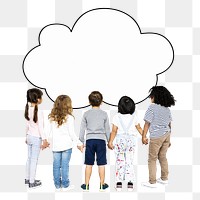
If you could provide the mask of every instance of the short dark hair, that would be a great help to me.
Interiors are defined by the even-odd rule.
[[[170,106],[175,105],[175,101],[176,101],[171,93],[163,86],[155,86],[151,88],[149,92],[150,92],[150,93],[149,97],[154,99],[154,103],[157,104],[158,104],[165,107],[172,107]]]
[[[126,96],[122,96],[119,101],[118,106],[118,112],[122,114],[133,114],[135,111],[135,104],[134,102],[130,97]]]
[[[91,105],[94,106],[100,106],[103,100],[103,98],[102,94],[98,91],[95,91],[91,92],[91,93],[88,98]]]

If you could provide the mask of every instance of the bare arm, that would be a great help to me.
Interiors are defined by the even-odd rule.
[[[150,123],[146,121],[145,122],[142,135],[142,143],[146,145],[147,143],[148,145],[148,140],[146,136],[149,129]]]
[[[113,124],[112,129],[109,140],[108,145],[108,146],[110,149],[114,149],[113,142],[114,138],[115,138],[117,133],[118,127]]]
[[[137,124],[139,125],[135,125],[136,128],[138,132],[142,135],[143,131],[139,123]]]
[[[169,124],[170,130],[171,133],[171,121]],[[169,148],[171,146],[171,142],[170,141]]]

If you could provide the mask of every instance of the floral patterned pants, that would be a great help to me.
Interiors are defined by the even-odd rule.
[[[136,181],[135,176],[133,163],[135,150],[136,142],[136,138],[133,136],[128,136],[124,135],[122,136],[117,136],[116,139],[115,146],[114,150],[115,150],[116,161],[115,172],[116,178],[116,182],[120,182],[124,181],[129,182],[129,181],[134,182]]]

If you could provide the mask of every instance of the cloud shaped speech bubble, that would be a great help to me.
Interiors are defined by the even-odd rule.
[[[131,16],[119,10],[102,8],[92,10],[85,13],[79,17],[71,29],[67,26],[63,24],[52,24],[48,25],[42,29],[39,35],[39,45],[33,48],[25,57],[23,63],[23,71],[25,76],[29,82],[38,87],[46,90],[48,96],[54,101],[59,94],[68,94],[72,99],[73,103],[73,107],[78,108],[88,105],[88,96],[92,91],[97,90],[103,94],[104,102],[116,106],[121,96],[126,95],[131,97],[137,104],[148,97],[148,92],[151,87],[157,84],[158,79],[158,75],[164,72],[172,65],[174,58],[174,53],[173,48],[169,40],[160,34],[154,33],[142,33],[138,24]]]

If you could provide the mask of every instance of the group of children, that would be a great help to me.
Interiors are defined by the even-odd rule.
[[[69,96],[65,95],[58,96],[48,117],[50,126],[49,131],[44,132],[44,119],[42,111],[38,109],[38,105],[42,102],[42,91],[36,88],[27,90],[27,103],[25,109],[26,127],[26,143],[28,147],[28,157],[26,167],[26,173],[25,184],[28,184],[29,188],[35,188],[42,185],[41,181],[35,179],[38,158],[41,149],[43,150],[51,144],[53,153],[53,175],[56,191],[67,191],[75,187],[69,183],[69,164],[74,143],[82,153],[85,147],[85,183],[81,185],[82,191],[89,191],[89,184],[93,166],[95,161],[97,162],[100,181],[100,191],[104,191],[109,187],[105,180],[105,166],[107,163],[106,155],[107,145],[110,150],[114,150],[116,159],[115,168],[115,187],[117,191],[121,191],[123,181],[127,182],[127,187],[128,191],[133,191],[136,180],[135,176],[133,163],[135,150],[137,141],[137,131],[142,135],[142,143],[146,145],[149,143],[149,154],[148,159],[149,177],[149,181],[142,183],[146,187],[157,187],[157,183],[168,184],[168,165],[166,155],[167,151],[171,144],[170,142],[171,124],[172,119],[169,107],[176,104],[173,96],[164,86],[155,86],[150,89],[150,98],[152,103],[147,110],[144,117],[145,124],[143,130],[140,126],[135,109],[135,103],[130,97],[126,96],[121,97],[118,104],[118,113],[112,118],[112,128],[110,132],[110,125],[107,113],[100,108],[103,101],[103,97],[101,93],[97,91],[93,91],[88,97],[91,108],[83,114],[82,121],[80,127],[79,139],[76,135],[74,129],[74,120],[72,102]],[[156,180],[156,162],[158,158],[161,168],[161,177]],[[150,140],[146,137],[148,130],[150,134]]]

